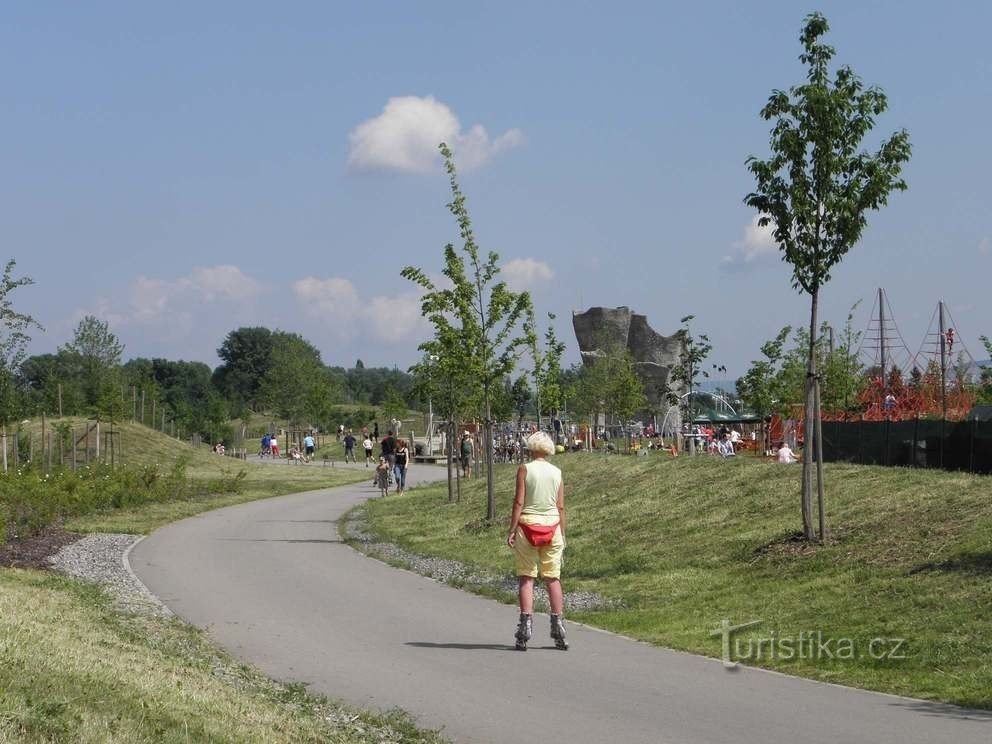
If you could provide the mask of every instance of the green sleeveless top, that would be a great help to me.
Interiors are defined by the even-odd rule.
[[[558,517],[557,500],[558,490],[562,482],[561,470],[557,467],[544,460],[535,460],[525,465],[526,471],[526,486],[524,504],[521,514],[546,517]]]

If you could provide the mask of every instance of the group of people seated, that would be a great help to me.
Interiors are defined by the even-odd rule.
[[[715,430],[712,425],[703,425],[695,424],[690,428],[684,427],[682,435],[686,438],[693,438],[697,448],[712,455],[718,455],[726,458],[735,456],[738,450],[744,446],[744,441],[740,431],[724,424]]]

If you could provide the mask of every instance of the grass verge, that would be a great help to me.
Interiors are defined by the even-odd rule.
[[[300,466],[245,461],[215,455],[207,446],[193,447],[140,424],[126,423],[113,426],[121,444],[115,469],[102,462],[87,465],[77,457],[78,471],[60,470],[54,463],[50,473],[40,457],[35,463],[12,466],[9,473],[0,477],[0,544],[5,536],[27,535],[53,523],[63,523],[69,531],[146,533],[172,521],[215,508],[273,496],[358,482],[368,476],[363,472],[324,465],[322,459]],[[84,430],[85,420],[68,418],[59,423],[79,434]],[[40,422],[33,421],[24,426],[24,430],[40,435]]]
[[[556,457],[566,479],[569,525],[564,579],[567,589],[583,589],[623,601],[622,608],[573,614],[575,619],[664,646],[712,656],[721,655],[721,639],[710,634],[723,622],[760,624],[735,636],[734,656],[742,662],[827,681],[973,707],[992,709],[992,480],[986,477],[936,471],[833,465],[827,469],[828,521],[833,537],[824,547],[797,542],[799,470],[750,459],[627,457],[578,454]],[[485,524],[484,482],[469,483],[460,504],[448,504],[444,486],[415,489],[402,497],[379,500],[367,514],[372,533],[415,553],[454,559],[487,571],[511,571],[512,559],[503,542],[511,496],[513,466],[506,466],[497,476],[498,524]],[[791,654],[780,642],[792,638]]]
[[[115,612],[98,589],[49,574],[7,569],[0,570],[0,742],[144,743],[197,742],[442,742],[436,733],[418,730],[402,712],[381,714],[358,710],[308,694],[302,686],[276,683],[236,661],[207,641],[202,633],[178,621]]]

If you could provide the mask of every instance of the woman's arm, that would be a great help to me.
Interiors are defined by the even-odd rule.
[[[560,529],[563,541],[565,540],[566,518],[564,484],[562,482],[559,486],[557,497],[557,506],[559,513],[560,524]]]
[[[510,519],[510,526],[507,538],[507,544],[512,548],[514,545],[520,516],[523,508],[526,490],[526,467],[522,465],[518,469],[516,476],[515,496]]]

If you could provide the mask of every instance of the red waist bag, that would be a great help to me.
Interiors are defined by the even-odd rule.
[[[560,524],[556,522],[554,525],[535,525],[522,523],[518,523],[518,525],[531,545],[535,547],[543,547],[551,544],[556,530]]]

